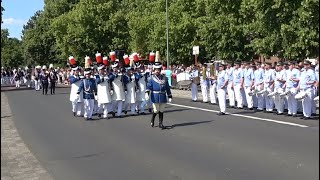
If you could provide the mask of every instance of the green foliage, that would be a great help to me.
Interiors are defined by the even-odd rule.
[[[268,56],[274,55],[290,59],[319,56],[319,0],[203,0],[168,0],[169,26],[169,54],[170,62],[177,62],[187,64],[193,63],[192,46],[200,46],[200,61],[207,61],[215,57],[220,59],[233,60],[239,59],[244,60],[251,60],[256,54]],[[166,0],[45,0],[44,10],[35,13],[24,28],[22,42],[22,50],[23,56],[28,64],[66,64],[69,55],[73,55],[82,64],[86,55],[93,59],[97,50],[106,56],[111,50],[124,49],[127,54],[137,52],[146,57],[150,51],[160,51],[162,61],[166,61]],[[2,42],[6,35],[2,33]]]

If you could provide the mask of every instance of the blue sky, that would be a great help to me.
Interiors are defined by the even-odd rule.
[[[36,11],[41,10],[43,10],[44,4],[44,0],[2,0],[2,6],[5,10],[3,12],[2,20],[3,22],[1,26],[2,29],[6,27],[9,31],[9,37],[15,37],[19,39],[21,39],[23,25],[26,24],[30,17],[34,15]]]

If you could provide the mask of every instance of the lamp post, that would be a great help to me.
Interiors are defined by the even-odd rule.
[[[167,48],[167,69],[169,66],[169,41],[168,26],[168,22],[169,24],[168,19],[168,0],[166,0],[166,34]]]

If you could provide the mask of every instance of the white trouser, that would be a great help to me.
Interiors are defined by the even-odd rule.
[[[83,102],[79,102],[75,101],[73,102],[72,103],[72,112],[75,112],[77,116],[79,116],[83,115]]]
[[[94,104],[93,113],[98,113],[99,111],[99,105],[97,101],[98,100],[94,100]]]
[[[298,103],[296,99],[294,98],[297,93],[296,89],[294,88],[286,88],[286,91],[289,91],[290,89],[291,93],[290,94],[286,96],[288,107],[288,114],[292,114],[293,115],[297,114],[297,107]]]
[[[242,90],[241,88],[241,93],[243,106],[248,106],[247,99],[246,99],[245,86]]]
[[[19,81],[15,81],[15,86],[19,88],[20,86],[20,81],[18,80]]]
[[[268,88],[267,90],[268,91],[263,94],[263,95],[265,99],[265,103],[266,111],[273,111],[274,103],[273,98],[271,97],[266,96],[273,91],[272,90]]]
[[[98,104],[99,109],[98,112],[99,114],[103,114],[103,118],[107,118],[108,114],[108,110],[110,109],[110,103],[101,103],[103,104]]]
[[[40,90],[40,81],[38,80],[33,81],[35,82],[35,90]]]
[[[210,103],[212,103],[216,104],[217,103],[216,98],[216,86],[217,86],[215,82],[213,85],[210,85],[210,90],[209,88],[210,94]]]
[[[136,104],[136,108],[140,111],[138,112],[144,113],[145,111],[145,107],[147,104],[147,102],[145,101],[138,101]]]
[[[208,102],[208,85],[201,84],[201,90],[203,98],[203,102]]]
[[[283,113],[284,111],[284,100],[285,99],[281,98],[280,94],[284,92],[282,88],[277,88],[279,89],[275,89],[274,92],[278,92],[278,94],[274,96],[274,100],[275,108],[276,108],[278,113]]]
[[[152,104],[153,108],[153,113],[164,112],[164,111],[166,104],[167,103],[154,103]]]
[[[255,96],[257,100],[257,109],[262,110],[263,110],[264,106],[264,98],[263,94],[256,94]],[[256,85],[256,91],[258,91],[258,92],[262,90],[262,85]]]
[[[235,96],[234,89],[232,87],[232,83],[228,83],[227,90],[229,101],[229,106],[235,106]]]
[[[122,112],[123,105],[123,101],[122,100],[118,100],[116,101],[112,101],[112,108],[113,106],[112,110],[113,112],[117,112],[116,116],[121,116]],[[117,111],[116,109],[117,107]]]
[[[136,114],[135,107],[136,109],[136,103],[125,103],[125,105],[124,110],[127,111],[127,110],[130,106],[130,110],[131,114]]]
[[[226,89],[218,89],[218,97],[220,112],[221,112],[225,113],[226,109]]]
[[[239,108],[243,108],[243,98],[241,92],[242,89],[239,87],[242,85],[238,84],[234,86],[235,98],[237,102],[237,107]]]
[[[94,99],[84,99],[84,107],[85,111],[84,114],[84,118],[92,118],[93,111],[94,105]]]
[[[312,113],[316,113],[316,102],[312,99],[311,103],[312,101]],[[316,97],[317,91],[317,90],[314,86],[313,91],[313,97]],[[317,75],[318,75],[318,74],[317,73]]]
[[[247,103],[247,107],[249,108],[253,108],[253,96],[251,96],[250,97],[249,92],[253,91],[249,88],[251,87],[245,87],[245,95]]]
[[[193,101],[197,101],[198,97],[198,88],[196,84],[194,83],[192,83],[191,88],[192,95],[192,99]]]
[[[304,91],[306,92],[306,96],[302,101],[303,113],[305,117],[311,117],[312,111],[312,103],[314,96],[314,92],[312,88],[307,88],[309,89],[303,90],[300,91]]]

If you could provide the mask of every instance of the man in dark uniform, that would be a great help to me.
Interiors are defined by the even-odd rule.
[[[48,90],[49,78],[49,73],[46,69],[46,66],[43,66],[42,71],[40,75],[40,80],[42,84],[43,95],[47,95]]]
[[[167,102],[167,97],[169,102],[171,102],[172,98],[172,96],[169,84],[168,85],[168,80],[165,75],[161,74],[162,64],[159,62],[155,62],[154,66],[153,67],[154,73],[151,77],[147,84],[146,96],[146,100],[148,100],[150,95],[153,108],[153,112],[151,122],[151,126],[154,127],[154,121],[157,114],[158,112],[159,114],[159,128],[164,129],[166,128],[163,125],[163,119],[164,109]]]
[[[50,83],[50,91],[51,95],[54,94],[55,94],[55,89],[57,78],[58,80],[57,73],[53,67],[53,65],[50,65],[50,77],[49,75]]]

